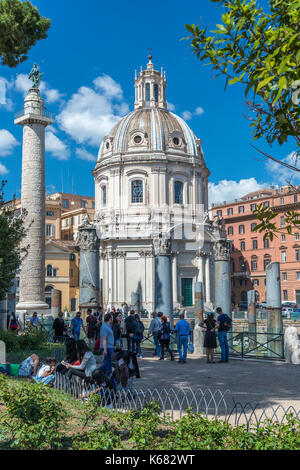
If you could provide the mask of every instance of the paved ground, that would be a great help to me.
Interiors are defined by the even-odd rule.
[[[244,404],[249,402],[253,405],[267,406],[281,404],[286,407],[292,405],[300,411],[300,366],[288,364],[281,362],[273,362],[233,359],[224,364],[207,364],[206,359],[190,355],[186,364],[171,362],[169,358],[162,361],[152,357],[149,352],[145,352],[145,357],[139,360],[141,379],[135,379],[135,387],[142,388],[185,388],[190,387],[194,389],[199,388],[209,388],[213,390],[220,389],[221,391],[230,390],[235,401]]]

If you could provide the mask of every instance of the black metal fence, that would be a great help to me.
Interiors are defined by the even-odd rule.
[[[238,357],[248,358],[258,358],[274,360],[284,360],[284,333],[256,332],[243,331],[241,332],[237,331],[228,333],[228,342],[230,355]],[[217,352],[220,351],[218,347]]]

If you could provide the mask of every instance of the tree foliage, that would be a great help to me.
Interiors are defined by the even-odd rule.
[[[222,75],[226,78],[226,86],[238,83],[245,85],[245,96],[249,107],[252,112],[250,119],[255,140],[265,135],[269,143],[276,141],[281,145],[290,137],[294,138],[300,147],[300,108],[299,104],[300,86],[300,0],[269,0],[269,12],[264,12],[256,0],[211,0],[224,8],[224,13],[221,21],[214,30],[209,32],[207,27],[203,28],[198,25],[186,25],[186,29],[192,34],[188,38],[193,52],[202,61],[207,60],[216,73],[213,78]]]
[[[27,249],[26,247],[19,249],[20,242],[25,235],[24,220],[25,213],[19,216],[16,216],[16,209],[14,200],[10,206],[4,203],[4,187],[6,182],[2,181],[0,188],[0,300],[4,299],[12,281],[21,262],[22,256],[26,255]]]
[[[10,67],[15,67],[20,63],[24,62],[28,58],[27,54],[31,47],[35,45],[38,40],[47,38],[47,32],[50,26],[50,20],[40,16],[38,9],[32,5],[30,1],[12,0],[0,0],[0,55],[3,65],[7,65]]]

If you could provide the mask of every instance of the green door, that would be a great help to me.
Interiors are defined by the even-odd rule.
[[[186,307],[191,306],[193,305],[193,301],[192,284],[192,279],[190,278],[182,278],[181,281],[181,294],[183,298],[183,300],[182,305]]]

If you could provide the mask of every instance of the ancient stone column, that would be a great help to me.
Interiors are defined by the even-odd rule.
[[[275,357],[279,358],[283,356],[283,336],[279,335],[283,333],[283,326],[281,308],[281,295],[280,272],[280,262],[271,262],[266,269],[266,286],[267,318],[267,333],[271,333],[268,336],[268,341],[271,341],[268,346],[268,355],[271,357]]]
[[[218,239],[214,244],[215,275],[215,299],[216,307],[221,307],[223,312],[227,314],[231,317],[232,315],[231,290],[230,262],[230,254],[232,245],[230,240],[224,239]]]
[[[88,308],[94,309],[99,308],[99,249],[100,241],[96,232],[96,227],[85,220],[83,224],[78,229],[76,244],[80,250],[80,267],[79,290],[79,307],[83,314],[85,315]]]
[[[247,292],[248,300],[248,323],[249,341],[250,349],[256,347],[256,305],[255,290],[252,290]]]
[[[173,326],[173,306],[172,283],[171,251],[171,244],[170,239],[166,238],[160,233],[159,236],[153,240],[155,260],[155,311],[161,311],[162,313],[170,318],[170,325]]]
[[[44,102],[39,93],[38,88],[31,88],[26,97],[24,103],[24,108],[21,115],[16,116],[14,123],[23,127],[22,179],[21,202],[22,210],[26,210],[25,226],[27,233],[21,243],[21,248],[28,248],[27,256],[23,260],[20,273],[20,300],[16,307],[19,310],[30,311],[34,310],[47,309],[48,307],[44,300],[45,276],[45,129],[48,125],[53,123],[53,119],[46,112],[44,108]]]
[[[51,309],[51,314],[56,317],[61,310],[61,291],[56,289],[54,289],[52,290]]]
[[[140,309],[139,294],[135,292],[132,292],[131,295],[131,309],[133,309],[137,315],[139,313]]]

